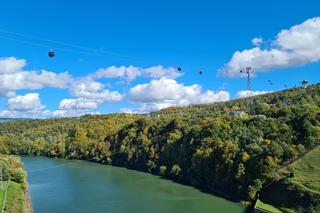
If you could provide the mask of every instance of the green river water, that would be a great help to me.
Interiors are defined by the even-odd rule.
[[[27,177],[34,213],[103,213],[107,212],[114,213],[179,213],[204,213],[211,212],[221,213],[244,212],[244,207],[237,203],[232,202],[219,197],[204,193],[192,187],[181,185],[165,179],[145,173],[130,170],[83,161],[74,161],[59,159],[54,159],[39,157],[22,157],[28,177]]]

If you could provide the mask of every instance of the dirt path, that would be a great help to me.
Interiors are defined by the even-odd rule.
[[[24,190],[24,213],[30,213],[34,212],[32,210],[32,204],[31,199],[30,197],[28,188]]]

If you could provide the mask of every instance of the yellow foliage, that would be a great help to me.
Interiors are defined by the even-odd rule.
[[[241,110],[240,107],[235,105],[236,106],[232,106],[231,110],[232,108],[232,111],[240,111]]]
[[[246,152],[244,152],[242,156],[242,161],[245,162],[249,160],[250,159],[250,155]]]
[[[268,165],[271,165],[275,163],[274,158],[273,157],[268,155],[266,158],[266,160],[265,160]]]
[[[264,143],[268,145],[272,144],[271,143],[271,140],[267,139],[263,141],[265,142]]]

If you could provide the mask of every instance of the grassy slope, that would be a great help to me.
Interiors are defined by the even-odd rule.
[[[25,206],[24,195],[24,189],[23,189],[21,184],[11,181],[7,194],[6,201],[5,213],[23,213],[25,209],[24,206]],[[4,194],[2,190],[0,190],[0,209],[2,206],[3,196]],[[8,182],[6,180],[4,183],[5,188],[6,187]]]
[[[312,190],[320,192],[320,146],[319,146],[313,150],[302,158],[297,161],[293,164],[293,168],[294,176],[291,181],[302,185]]]
[[[8,189],[6,199],[5,213],[18,213],[31,212],[31,209],[29,208],[28,201],[28,197],[27,192],[24,186],[25,186],[25,179],[20,183],[14,182],[16,181],[11,181],[9,186]],[[0,166],[3,166],[8,169],[12,172],[15,172],[16,170],[23,169],[20,158],[16,157],[17,156],[0,155],[0,160],[2,163]],[[4,191],[0,190],[0,208],[2,207],[2,203],[4,194]],[[8,181],[4,181],[3,185],[5,189],[7,187]],[[11,176],[11,180],[13,179]],[[7,162],[5,163],[2,162]]]
[[[1,210],[3,203],[2,205],[3,200],[4,192],[2,189],[2,187],[0,187],[0,208]],[[6,188],[7,186],[7,181],[4,181],[2,184],[3,188]]]
[[[317,212],[319,209],[320,203],[316,202],[315,208],[311,209],[305,209],[301,208],[297,209],[293,208],[288,208],[288,206],[295,206],[296,203],[302,200],[306,199],[308,200],[312,198],[315,199],[319,199],[320,195],[320,145],[314,149],[301,158],[294,162],[289,166],[293,172],[294,176],[290,178],[283,179],[284,182],[276,183],[274,187],[273,187],[265,193],[263,197],[264,203],[268,203],[274,206],[278,207],[286,212]]]
[[[24,207],[23,209],[24,204],[23,199],[24,191],[21,185],[21,184],[11,181],[10,185],[7,192],[6,202],[6,206],[4,210],[5,213],[23,213]],[[0,190],[0,208],[2,208],[3,202],[4,191],[2,190]],[[3,185],[6,188],[9,182],[4,180]]]
[[[8,190],[6,208],[5,212],[8,213],[23,213],[24,211],[24,191],[21,185],[22,184],[14,183],[16,182],[11,182],[11,183]]]
[[[280,213],[282,212],[278,209],[268,204],[261,202],[263,201],[257,200],[256,207],[257,208],[265,211],[265,212]]]

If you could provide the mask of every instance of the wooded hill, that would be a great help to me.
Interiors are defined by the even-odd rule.
[[[263,95],[220,103],[182,107],[174,107],[144,115],[113,114],[105,115],[87,115],[77,118],[9,121],[0,124],[0,152],[8,154],[24,154],[87,160],[145,171],[191,185],[236,200],[254,201],[262,190],[271,183],[277,183],[292,176],[294,171],[286,168],[282,175],[278,175],[278,169],[285,166],[320,144],[320,84],[303,88],[291,89]],[[278,207],[291,208],[301,211],[320,211],[320,195],[316,194],[302,200],[295,206],[291,206],[290,202],[278,204]]]

